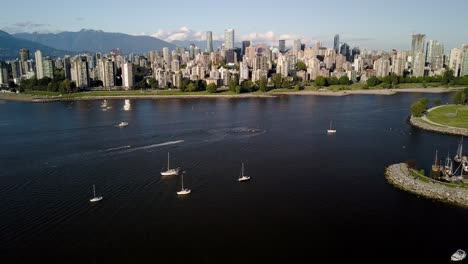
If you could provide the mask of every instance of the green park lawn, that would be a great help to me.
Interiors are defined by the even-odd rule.
[[[427,114],[426,118],[433,122],[444,125],[455,127],[464,128],[468,128],[468,106],[456,105],[446,105],[448,106],[443,106],[433,110]]]

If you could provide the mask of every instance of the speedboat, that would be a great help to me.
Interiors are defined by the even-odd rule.
[[[462,261],[466,256],[466,252],[464,250],[458,249],[451,257],[451,261]]]
[[[121,123],[120,122],[118,126],[120,127],[124,127],[129,125],[128,124],[127,122],[122,122]]]

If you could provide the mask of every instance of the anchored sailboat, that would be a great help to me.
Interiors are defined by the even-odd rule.
[[[180,169],[179,168],[171,169],[170,168],[170,155],[168,151],[167,158],[168,156],[167,166],[167,170],[162,172],[161,173],[162,176],[171,176],[178,175]]]
[[[434,172],[438,172],[439,171],[438,160],[438,150],[436,150],[435,159],[435,161],[433,165],[432,164],[432,169]]]
[[[444,168],[444,172],[446,176],[451,177],[453,174],[453,163],[449,155],[449,153],[446,159]]]
[[[330,127],[327,131],[328,134],[335,134],[337,131],[333,129],[332,128],[332,121],[330,121]]]
[[[462,158],[463,144],[463,137],[462,135],[461,141],[459,143],[456,154],[454,158],[455,162],[459,163],[462,162]]]
[[[250,176],[245,176],[244,173],[244,163],[242,163],[241,175],[240,176],[238,179],[239,182],[243,182],[248,181],[250,180]]]
[[[187,188],[184,188],[183,176],[184,174],[183,172],[181,175],[181,190],[176,193],[179,195],[186,195],[191,193],[191,190]]]
[[[94,196],[91,200],[90,198],[90,202],[97,202],[102,200],[104,198],[101,196],[96,196],[95,187],[94,183],[93,186],[93,194]]]

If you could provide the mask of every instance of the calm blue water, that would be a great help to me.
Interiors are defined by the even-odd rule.
[[[99,101],[63,102],[40,104],[0,101],[0,256],[11,263],[51,262],[72,263],[169,263],[188,261],[194,263],[237,263],[290,262],[295,258],[300,263],[348,261],[365,259],[445,263],[457,248],[468,249],[468,227],[463,223],[468,217],[468,210],[424,199],[398,190],[387,184],[383,174],[385,166],[413,158],[428,171],[436,148],[440,153],[455,152],[459,138],[451,136],[434,134],[413,129],[406,122],[410,104],[423,96],[451,101],[451,94],[400,94],[392,96],[358,96],[336,97],[291,96],[259,99],[130,100],[131,109],[125,112],[123,100],[108,101],[111,109],[102,112]],[[184,184],[193,191],[189,197],[177,197],[176,192],[180,187],[180,177],[161,177],[159,173],[165,165],[168,150],[171,154],[171,163],[186,170]],[[241,184],[237,183],[241,162],[245,163],[247,175],[252,177],[252,182]],[[90,204],[93,183],[104,200],[96,204]],[[339,133],[333,136],[325,134],[331,119]],[[130,124],[124,128],[115,127],[122,120]]]

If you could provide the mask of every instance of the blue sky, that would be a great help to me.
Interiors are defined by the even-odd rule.
[[[126,33],[151,35],[167,40],[181,39],[198,40],[204,39],[204,31],[211,30],[216,38],[221,38],[225,28],[234,28],[236,32],[236,41],[250,39],[256,42],[274,43],[281,38],[289,39],[301,38],[304,43],[311,44],[318,40],[329,46],[334,34],[340,33],[342,41],[348,42],[353,46],[370,49],[410,49],[411,33],[425,33],[428,39],[443,41],[447,49],[460,46],[464,43],[468,43],[468,0],[428,0],[424,1],[412,0],[395,0],[391,1],[375,0],[327,0],[265,1],[261,0],[253,1],[241,0],[228,2],[208,0],[186,1],[182,0],[161,2],[148,0],[131,1],[115,0],[81,0],[77,1],[57,0],[23,0],[20,5],[18,1],[3,1],[1,7],[0,28],[10,33],[35,31],[42,32],[77,31],[83,28]]]

